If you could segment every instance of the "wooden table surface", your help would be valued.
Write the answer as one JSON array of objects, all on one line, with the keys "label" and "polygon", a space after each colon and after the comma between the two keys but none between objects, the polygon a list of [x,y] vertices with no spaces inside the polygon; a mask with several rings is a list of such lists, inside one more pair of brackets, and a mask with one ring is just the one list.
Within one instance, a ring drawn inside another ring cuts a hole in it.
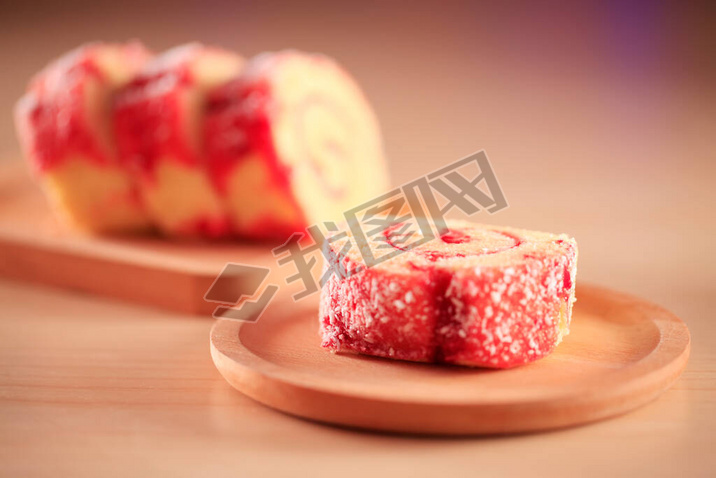
[{"label": "wooden table surface", "polygon": [[691,362],[680,380],[657,401],[625,416],[588,426],[540,434],[492,438],[439,439],[381,435],[330,427],[291,417],[262,406],[232,389],[215,370],[209,354],[208,335],[212,320],[205,317],[185,316],[25,284],[0,281],[0,476],[284,476],[292,470],[310,470],[311,476],[348,476],[383,475],[434,476],[446,467],[463,473],[478,470],[487,477],[550,471],[549,476],[706,476],[714,470],[713,444],[714,414],[714,353],[706,350],[705,331],[711,318],[705,315],[702,322],[691,322],[694,344]]},{"label": "wooden table surface", "polygon": [[692,357],[680,380],[654,403],[619,418],[587,426],[542,434],[492,438],[437,439],[379,435],[323,426],[274,412],[235,392],[214,369],[209,352],[210,318],[176,314],[24,283],[0,280],[0,476],[262,476],[298,473],[313,476],[437,476],[443,474],[582,476],[716,476],[713,431],[716,425],[716,327],[713,312],[716,278],[714,203],[716,100],[710,12],[676,7],[645,11],[589,6],[549,8],[500,2],[483,6],[462,2],[372,5],[349,8],[326,2],[298,2],[280,7],[218,1],[213,9],[198,8],[205,3],[174,1],[170,9],[145,2],[95,2],[80,9],[74,1],[21,4],[0,14],[0,114],[0,157],[18,157],[9,110],[30,76],[53,56],[88,39],[142,38],[157,50],[191,39],[221,44],[249,54],[290,46],[333,54],[354,73],[372,100],[382,124],[395,185],[480,149],[487,150],[511,207],[491,217],[482,212],[475,220],[573,234],[580,244],[579,279],[638,295],[666,307],[684,319],[692,333]]}]

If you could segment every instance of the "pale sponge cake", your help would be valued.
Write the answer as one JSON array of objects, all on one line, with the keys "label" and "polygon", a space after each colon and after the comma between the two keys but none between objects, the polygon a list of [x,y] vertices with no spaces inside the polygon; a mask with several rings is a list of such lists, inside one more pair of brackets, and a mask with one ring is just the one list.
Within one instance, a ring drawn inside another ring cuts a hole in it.
[{"label": "pale sponge cake", "polygon": [[141,195],[152,221],[167,235],[180,236],[221,237],[231,233],[223,203],[208,175],[202,133],[207,92],[239,74],[244,62],[240,56],[228,51],[198,44],[189,44],[174,48],[155,58],[144,67],[134,79],[119,92],[115,101],[114,124],[121,161],[135,176]]},{"label": "pale sponge cake", "polygon": [[[345,350],[395,359],[497,368],[508,368],[532,362],[550,354],[569,331],[575,292],[577,243],[568,236],[454,221],[448,223],[448,229],[439,238],[405,250],[403,223],[390,226],[361,246],[366,248],[401,252],[388,260],[366,268],[359,245],[351,235],[325,243],[326,272],[330,266],[332,273],[322,291],[320,307],[320,328],[324,347],[337,351]],[[348,241],[354,244],[348,252],[343,248]]]},{"label": "pale sponge cake", "polygon": [[131,176],[118,162],[111,125],[112,96],[116,90],[128,82],[151,56],[140,43],[127,44],[110,44],[94,43],[81,46],[51,63],[32,80],[25,95],[16,103],[15,116],[20,142],[25,153],[56,211],[69,225],[92,232],[122,232],[148,228],[149,222],[136,193]]},{"label": "pale sponge cake", "polygon": [[213,178],[224,199],[234,233],[239,236],[257,238],[284,237],[320,221],[340,219],[345,211],[386,191],[388,183],[379,128],[372,110],[355,81],[330,58],[286,50],[278,53],[265,53],[250,60],[240,77],[212,93],[210,97],[205,130],[208,155]]}]

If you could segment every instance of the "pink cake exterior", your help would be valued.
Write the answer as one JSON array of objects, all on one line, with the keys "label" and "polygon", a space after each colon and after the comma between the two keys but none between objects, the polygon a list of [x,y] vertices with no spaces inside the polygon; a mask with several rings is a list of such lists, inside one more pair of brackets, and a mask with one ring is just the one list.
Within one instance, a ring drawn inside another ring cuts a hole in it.
[{"label": "pink cake exterior", "polygon": [[95,233],[144,230],[150,225],[131,176],[119,163],[110,126],[111,100],[117,89],[125,85],[150,58],[150,54],[141,44],[134,42],[125,44],[89,43],[73,50],[52,62],[32,79],[25,94],[18,102],[15,109],[15,120],[21,145],[35,175],[45,191],[54,208],[63,221],[80,229]]},{"label": "pink cake exterior", "polygon": [[170,236],[212,238],[224,237],[230,234],[229,221],[220,196],[210,181],[202,138],[206,98],[209,92],[240,73],[245,60],[229,51],[194,43],[173,48],[154,58],[124,87],[118,92],[114,101],[113,124],[121,164],[134,176],[149,216],[162,232]]},{"label": "pink cake exterior", "polygon": [[257,239],[285,239],[290,235],[320,221],[341,219],[344,210],[386,192],[388,183],[379,128],[371,107],[355,80],[333,60],[322,55],[308,54],[292,50],[258,55],[250,60],[239,77],[212,92],[209,97],[204,135],[212,178],[225,201],[235,236]]},{"label": "pink cake exterior", "polygon": [[[33,78],[28,87],[28,91],[17,107],[16,114],[21,117],[17,121],[25,127],[20,129],[20,136],[33,163],[33,169],[43,172],[56,166],[72,154],[80,154],[100,164],[112,163],[107,145],[101,143],[97,133],[98,126],[90,123],[97,118],[89,118],[85,96],[88,83],[93,80],[101,83],[104,88],[111,89],[128,80],[149,58],[151,54],[140,44],[135,42],[124,45],[93,43],[83,45],[69,52],[51,63]],[[109,50],[116,50],[115,55],[122,58],[123,74],[124,78],[112,78],[98,59]]]},{"label": "pink cake exterior", "polygon": [[[567,236],[451,221],[449,232],[440,238],[406,251],[394,258],[346,277],[333,273],[323,288],[320,307],[320,327],[323,346],[334,351],[349,351],[401,360],[455,364],[496,368],[507,368],[529,363],[550,354],[568,332],[575,295],[577,243]],[[338,253],[351,236],[324,245],[332,263],[354,271],[364,263],[355,244],[345,256]],[[394,248],[399,248],[387,232],[383,242]],[[378,241],[369,244],[375,251]]]}]

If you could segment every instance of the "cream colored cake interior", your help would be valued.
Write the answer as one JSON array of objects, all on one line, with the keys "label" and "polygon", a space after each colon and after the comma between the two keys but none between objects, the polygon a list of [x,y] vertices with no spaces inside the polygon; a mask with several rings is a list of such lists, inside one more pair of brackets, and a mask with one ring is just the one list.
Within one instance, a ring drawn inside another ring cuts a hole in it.
[{"label": "cream colored cake interior", "polygon": [[91,159],[83,156],[74,156],[67,158],[42,176],[42,184],[56,210],[66,221],[79,229],[96,232],[139,230],[149,228],[148,220],[132,194],[132,188],[128,175],[115,165],[99,165]]},{"label": "cream colored cake interior", "polygon": [[296,223],[296,219],[300,218],[301,214],[284,190],[280,189],[267,166],[267,161],[256,151],[248,156],[241,159],[240,163],[231,172],[228,178],[227,189],[227,204],[234,225],[238,230],[249,231],[254,227],[261,225],[262,221],[270,217],[273,224],[290,226]]},{"label": "cream colored cake interior", "polygon": [[144,188],[143,195],[146,206],[158,224],[167,231],[181,232],[191,225],[192,221],[207,219],[220,220],[224,215],[221,203],[211,184],[207,175],[199,168],[166,157],[158,160],[152,180],[155,186]]},{"label": "cream colored cake interior", "polygon": [[362,93],[350,78],[329,60],[297,56],[285,59],[274,79],[274,91],[280,95],[277,100],[279,108],[273,133],[279,155],[292,169],[292,185],[294,194],[304,209],[309,222],[341,219],[345,211],[386,191],[388,184],[377,122]]}]

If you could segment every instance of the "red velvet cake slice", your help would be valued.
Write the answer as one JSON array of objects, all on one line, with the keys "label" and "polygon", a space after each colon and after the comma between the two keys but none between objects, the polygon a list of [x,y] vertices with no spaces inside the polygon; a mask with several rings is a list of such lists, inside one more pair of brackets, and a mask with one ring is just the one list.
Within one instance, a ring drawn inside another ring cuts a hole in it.
[{"label": "red velvet cake slice", "polygon": [[153,221],[166,235],[213,237],[229,234],[228,220],[223,204],[208,175],[202,135],[207,91],[240,74],[244,59],[230,52],[197,44],[190,44],[171,49],[153,60],[118,94],[115,102],[114,123],[121,160],[136,177],[143,200]]},{"label": "red velvet cake slice", "polygon": [[[575,292],[577,246],[575,240],[566,236],[455,221],[448,223],[449,230],[439,238],[405,251],[393,258],[365,269],[359,250],[354,244],[347,253],[341,254],[342,248],[352,236],[325,243],[326,254],[335,271],[346,270],[348,274],[333,273],[323,287],[320,308],[322,345],[335,351],[348,350],[365,354],[404,360],[499,368],[507,368],[531,362],[551,353],[568,332]],[[374,250],[378,246],[400,249],[402,241],[392,235],[401,228],[388,227],[381,237],[370,240],[366,246]]]},{"label": "red velvet cake slice", "polygon": [[128,82],[149,58],[147,50],[137,42],[124,45],[93,43],[79,47],[50,64],[33,79],[29,86],[27,94],[20,99],[15,110],[16,123],[21,144],[28,159],[57,212],[74,227],[94,232],[122,231],[147,228],[149,223],[135,190],[131,176],[120,166],[116,153],[111,124],[111,98],[117,89]]},{"label": "red velvet cake slice", "polygon": [[234,231],[244,237],[285,239],[288,235],[318,221],[339,219],[344,211],[385,191],[388,183],[378,125],[371,109],[356,82],[330,58],[287,50],[279,53],[265,53],[250,60],[240,78],[217,90],[211,95],[205,133],[213,177],[225,200]]}]

